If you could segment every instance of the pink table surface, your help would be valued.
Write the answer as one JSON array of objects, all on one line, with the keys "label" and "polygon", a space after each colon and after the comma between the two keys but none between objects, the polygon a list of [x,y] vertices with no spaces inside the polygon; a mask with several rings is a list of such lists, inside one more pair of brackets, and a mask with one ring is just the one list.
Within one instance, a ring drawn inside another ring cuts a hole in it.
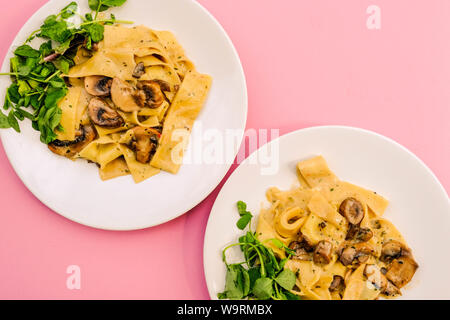
[{"label": "pink table surface", "polygon": [[[240,55],[247,78],[249,98],[248,128],[279,128],[281,134],[309,126],[333,124],[356,126],[375,131],[394,139],[414,152],[433,170],[448,192],[450,187],[450,1],[374,0],[317,1],[281,0],[200,0],[202,4],[219,20],[231,37]],[[112,232],[93,229],[72,222],[51,211],[28,191],[11,167],[2,148],[0,148],[0,298],[113,299],[208,299],[208,294],[204,278],[202,257],[203,237],[210,210],[223,182],[199,205],[183,216],[161,226],[133,232]],[[47,0],[2,1],[0,16],[0,56],[4,57],[8,47],[23,24]],[[77,264],[81,269],[81,290],[69,290],[66,286],[66,267]],[[367,30],[367,6],[375,4],[381,8],[381,30]]]}]

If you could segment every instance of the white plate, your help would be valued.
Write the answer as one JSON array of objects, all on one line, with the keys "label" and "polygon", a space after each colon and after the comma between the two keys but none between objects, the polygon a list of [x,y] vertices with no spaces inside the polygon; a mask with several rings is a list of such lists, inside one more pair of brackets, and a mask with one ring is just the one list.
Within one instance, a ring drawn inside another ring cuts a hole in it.
[{"label": "white plate", "polygon": [[[0,130],[3,145],[10,161],[18,175],[31,192],[45,204],[58,213],[74,221],[97,228],[117,230],[129,230],[145,228],[166,222],[188,211],[205,198],[219,183],[229,168],[231,164],[184,165],[176,176],[164,172],[139,184],[134,184],[130,175],[105,182],[100,180],[96,166],[83,161],[74,162],[52,154],[44,144],[40,143],[38,132],[33,130],[29,121],[21,123],[22,134],[18,134],[11,129]],[[213,76],[213,84],[207,102],[198,118],[197,124],[201,123],[203,131],[210,129],[217,129],[221,131],[228,129],[244,129],[247,115],[247,95],[245,79],[240,60],[227,34],[216,20],[202,7],[196,2],[191,0],[129,0],[123,7],[113,10],[118,19],[134,21],[137,25],[142,24],[154,29],[172,31],[186,51],[187,55],[195,64],[198,70]],[[52,0],[35,13],[23,27],[14,41],[3,64],[2,71],[8,71],[10,58],[15,47],[22,44],[31,32],[38,28],[49,14],[56,13],[71,1]],[[10,84],[8,77],[0,77],[0,102],[4,99],[5,90]],[[87,0],[78,1],[82,13],[88,12]],[[192,135],[195,138],[200,128],[194,127]],[[238,152],[239,143],[233,149],[234,154]],[[192,138],[189,148],[197,142]]]},{"label": "white plate", "polygon": [[[293,132],[267,144],[254,153],[236,169],[221,189],[210,214],[204,241],[204,266],[207,285],[212,299],[217,299],[217,293],[224,290],[226,269],[221,258],[222,249],[228,244],[235,242],[242,233],[235,225],[239,217],[236,208],[236,201],[241,200],[246,202],[250,211],[257,215],[268,187],[274,186],[288,190],[296,181],[296,165],[298,161],[318,155],[323,155],[332,171],[341,179],[376,191],[391,201],[384,216],[394,223],[404,236],[420,266],[412,281],[402,290],[404,299],[449,299],[450,273],[450,259],[448,247],[450,243],[450,206],[447,194],[435,176],[425,164],[409,151],[397,143],[381,135],[361,129],[345,127],[327,126],[304,129]],[[279,143],[279,171],[274,175],[261,175],[261,165],[249,163]]]}]

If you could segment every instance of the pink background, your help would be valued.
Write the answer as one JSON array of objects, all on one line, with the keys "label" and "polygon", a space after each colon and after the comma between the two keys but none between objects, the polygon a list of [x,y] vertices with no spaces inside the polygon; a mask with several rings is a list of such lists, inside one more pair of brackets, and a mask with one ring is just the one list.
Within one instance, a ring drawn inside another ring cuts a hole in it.
[{"label": "pink background", "polygon": [[[248,128],[279,128],[282,134],[304,127],[331,124],[351,125],[373,130],[394,139],[414,152],[433,170],[448,192],[450,187],[450,1],[376,0],[311,1],[307,0],[199,0],[225,27],[239,52],[247,78],[249,98]],[[26,189],[11,167],[2,148],[0,148],[0,298],[115,299],[208,299],[204,278],[202,259],[203,236],[210,209],[223,183],[202,203],[183,216],[161,226],[135,232],[113,232],[97,230],[71,222],[48,209]],[[23,24],[47,0],[2,1],[0,16],[0,57],[4,57],[11,42]],[[72,264],[81,266],[82,290],[67,290],[66,285],[66,267]],[[382,13],[381,30],[367,30],[366,25],[366,8],[372,4],[379,5]]]}]

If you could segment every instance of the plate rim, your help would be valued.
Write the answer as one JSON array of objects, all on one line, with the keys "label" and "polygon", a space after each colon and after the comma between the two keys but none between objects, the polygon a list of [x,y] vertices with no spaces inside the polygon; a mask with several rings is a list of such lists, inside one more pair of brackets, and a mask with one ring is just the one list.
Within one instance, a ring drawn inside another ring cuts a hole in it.
[{"label": "plate rim", "polygon": [[[209,196],[222,181],[233,164],[231,163],[224,165],[222,170],[218,177],[217,182],[213,183],[201,193],[191,204],[174,215],[170,215],[165,219],[163,219],[156,223],[151,223],[144,226],[130,228],[126,227],[124,228],[118,227],[114,228],[98,225],[94,223],[87,223],[73,217],[70,217],[61,211],[57,210],[52,204],[38,196],[37,192],[33,191],[14,163],[11,159],[9,149],[5,146],[3,134],[3,130],[14,130],[10,128],[0,130],[0,140],[7,158],[15,173],[28,190],[43,204],[50,209],[61,216],[69,220],[82,225],[100,230],[115,231],[128,231],[141,230],[161,225],[177,218],[185,214],[194,208]],[[239,130],[239,134],[233,155],[233,160],[238,153],[244,137],[244,131],[246,127],[248,118],[248,88],[244,69],[239,54],[230,37],[219,21],[202,5],[196,1],[192,0],[176,0],[178,1],[192,4],[202,11],[216,26],[225,37],[226,42],[230,48],[237,63],[238,71],[243,84],[242,91],[243,95],[242,100],[244,108],[241,126],[243,130]],[[8,57],[13,52],[13,48],[17,43],[19,37],[23,32],[24,28],[34,19],[48,10],[52,10],[52,4],[59,0],[49,0],[34,12],[26,21],[17,33],[6,51],[0,70],[6,70],[8,63]]]},{"label": "plate rim", "polygon": [[202,254],[205,281],[210,299],[216,300],[218,299],[215,292],[213,292],[210,278],[208,276],[208,269],[206,264],[207,258],[207,252],[206,248],[208,239],[210,238],[212,213],[216,209],[217,203],[217,199],[221,196],[223,189],[227,186],[234,175],[238,175],[241,168],[249,162],[249,159],[253,157],[264,148],[275,142],[287,137],[304,132],[325,130],[330,129],[348,130],[349,131],[360,132],[374,136],[401,149],[414,159],[428,173],[439,188],[440,193],[447,198],[449,210],[450,208],[450,199],[448,194],[442,184],[432,170],[426,165],[424,161],[406,147],[391,138],[371,130],[352,126],[338,125],[321,125],[317,126],[306,127],[289,132],[270,141],[261,146],[250,154],[231,174],[221,188],[211,208],[204,234],[203,242],[203,256]]}]

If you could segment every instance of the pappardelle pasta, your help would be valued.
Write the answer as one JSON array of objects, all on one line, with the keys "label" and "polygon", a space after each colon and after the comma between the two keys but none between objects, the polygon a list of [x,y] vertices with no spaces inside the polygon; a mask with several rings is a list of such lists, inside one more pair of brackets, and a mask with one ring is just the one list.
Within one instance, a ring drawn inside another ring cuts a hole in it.
[{"label": "pappardelle pasta", "polygon": [[[271,188],[267,192],[267,200],[271,203],[270,207],[261,211],[256,232],[260,241],[276,238],[295,252],[284,266],[297,274],[296,285],[291,292],[308,299],[334,299],[371,300],[379,297],[392,298],[401,294],[400,290],[411,280],[418,266],[412,255],[411,251],[400,233],[392,223],[382,217],[388,203],[386,199],[374,192],[340,180],[328,167],[324,158],[320,156],[298,163],[298,176],[301,184],[299,188],[287,191]],[[267,241],[268,246],[282,259],[286,256],[285,251]]]},{"label": "pappardelle pasta", "polygon": [[[224,292],[217,294],[220,299],[261,299],[292,300],[304,299],[323,300],[373,300],[381,297],[394,298],[401,295],[401,290],[413,277],[418,267],[411,250],[398,230],[389,221],[382,217],[388,203],[386,199],[374,192],[341,180],[330,170],[325,160],[321,155],[298,163],[297,170],[300,186],[287,191],[282,191],[274,187],[268,189],[266,195],[269,205],[261,209],[258,219],[256,231],[252,231],[251,222],[252,215],[244,202],[238,201],[237,206],[240,218],[236,225],[243,231],[248,225],[248,231],[239,238],[239,242],[227,246],[223,251],[223,260],[227,267],[226,283]],[[228,264],[226,252],[231,248],[239,245],[246,261]]]},{"label": "pappardelle pasta", "polygon": [[176,148],[177,145],[185,146],[194,122],[204,104],[211,85],[211,77],[197,72],[173,34],[167,31],[155,31],[144,26],[128,27],[117,25],[104,25],[104,39],[91,51],[81,45],[74,59],[75,64],[65,76],[69,84],[68,93],[59,104],[62,114],[60,123],[64,130],[56,131],[57,139],[49,144],[50,151],[72,159],[83,158],[98,164],[101,179],[105,180],[124,175],[131,174],[136,184],[158,173],[162,170],[172,173],[177,173],[182,162],[183,148]]}]

